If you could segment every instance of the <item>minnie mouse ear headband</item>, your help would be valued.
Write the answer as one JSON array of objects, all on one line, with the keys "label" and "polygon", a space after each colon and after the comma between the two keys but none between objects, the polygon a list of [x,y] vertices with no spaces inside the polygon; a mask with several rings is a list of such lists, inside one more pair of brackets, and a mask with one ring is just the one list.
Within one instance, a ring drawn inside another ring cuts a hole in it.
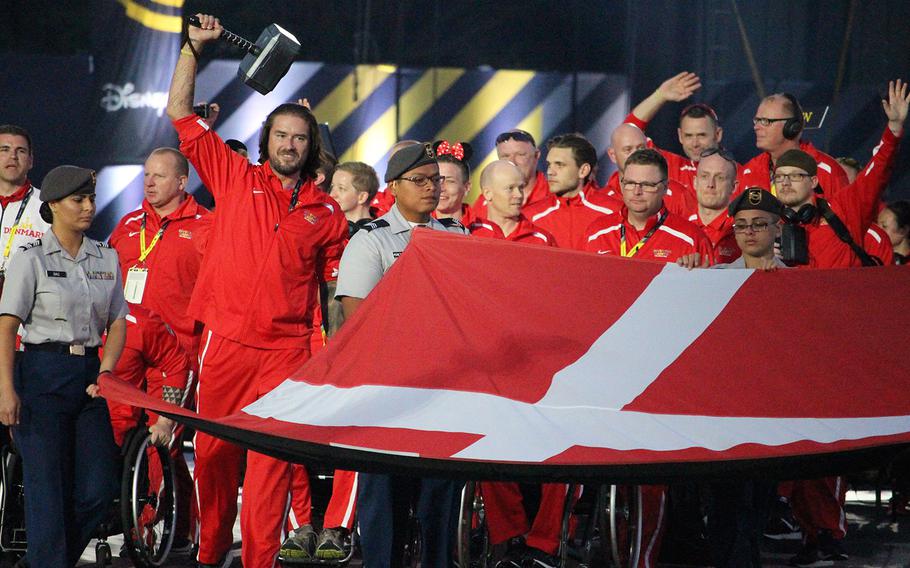
[{"label": "minnie mouse ear headband", "polygon": [[438,157],[448,155],[459,161],[467,163],[473,155],[473,150],[471,146],[468,142],[450,142],[446,140],[440,140],[433,143],[433,147]]}]

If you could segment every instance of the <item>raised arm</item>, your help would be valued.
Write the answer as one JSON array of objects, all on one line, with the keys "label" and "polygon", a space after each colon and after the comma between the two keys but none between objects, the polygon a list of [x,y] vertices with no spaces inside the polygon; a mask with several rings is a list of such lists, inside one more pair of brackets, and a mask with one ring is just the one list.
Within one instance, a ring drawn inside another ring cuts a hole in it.
[{"label": "raised arm", "polygon": [[684,71],[666,80],[650,95],[633,108],[632,113],[636,118],[645,123],[650,122],[666,102],[677,102],[685,100],[701,87],[700,79],[696,74]]},{"label": "raised arm", "polygon": [[170,87],[167,108],[167,114],[172,121],[193,114],[193,103],[197,68],[198,64],[197,55],[201,53],[205,44],[216,39],[221,35],[223,28],[217,18],[211,15],[197,14],[202,27],[188,26],[188,40],[182,47],[175,68]]}]

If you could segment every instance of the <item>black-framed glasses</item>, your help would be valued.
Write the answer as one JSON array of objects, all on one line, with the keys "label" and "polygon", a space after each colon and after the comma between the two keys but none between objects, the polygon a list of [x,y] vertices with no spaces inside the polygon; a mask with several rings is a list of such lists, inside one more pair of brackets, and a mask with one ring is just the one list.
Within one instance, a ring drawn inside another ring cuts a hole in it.
[{"label": "black-framed glasses", "polygon": [[718,155],[725,160],[729,162],[736,163],[735,157],[732,152],[721,146],[720,146],[703,151],[700,155],[698,159],[703,159],[713,155]]},{"label": "black-framed glasses", "polygon": [[779,184],[786,180],[787,180],[791,183],[796,183],[811,177],[809,174],[803,173],[791,173],[787,174],[775,174],[772,178],[775,184]]},{"label": "black-framed glasses", "polygon": [[656,182],[642,182],[623,179],[621,184],[622,190],[631,192],[640,189],[645,193],[655,193],[660,190],[662,185],[666,182],[666,178]]},{"label": "black-framed glasses", "polygon": [[497,136],[495,140],[495,145],[511,140],[528,143],[536,147],[536,142],[533,136],[529,132],[519,129],[514,129],[502,133]]},{"label": "black-framed glasses", "polygon": [[795,118],[793,117],[777,118],[757,117],[752,118],[753,125],[760,125],[764,127],[769,127],[772,123],[786,121],[793,119]]},{"label": "black-framed glasses", "polygon": [[414,175],[416,176],[404,177],[404,176],[397,179],[408,181],[420,187],[426,187],[430,182],[434,185],[441,185],[445,178],[440,175],[427,176],[421,175]]},{"label": "black-framed glasses", "polygon": [[757,233],[767,231],[769,226],[773,223],[765,220],[756,220],[750,223],[735,222],[733,225],[734,232],[740,234],[745,233],[751,230],[752,232]]}]

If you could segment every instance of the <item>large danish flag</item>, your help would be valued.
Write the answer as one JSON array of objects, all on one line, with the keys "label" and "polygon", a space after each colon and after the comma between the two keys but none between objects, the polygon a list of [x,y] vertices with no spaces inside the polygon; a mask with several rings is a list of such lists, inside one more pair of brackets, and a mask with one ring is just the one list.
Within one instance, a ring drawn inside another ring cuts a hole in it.
[{"label": "large danish flag", "polygon": [[615,479],[658,480],[696,475],[815,475],[893,455],[897,448],[910,442],[910,390],[901,343],[910,324],[909,272],[901,267],[760,273],[750,270],[687,270],[671,265],[606,257],[580,252],[417,230],[408,248],[328,347],[272,392],[236,415],[209,422],[112,381],[104,381],[106,396],[161,411],[201,429],[270,454],[297,461],[326,460],[348,468],[520,479]]}]

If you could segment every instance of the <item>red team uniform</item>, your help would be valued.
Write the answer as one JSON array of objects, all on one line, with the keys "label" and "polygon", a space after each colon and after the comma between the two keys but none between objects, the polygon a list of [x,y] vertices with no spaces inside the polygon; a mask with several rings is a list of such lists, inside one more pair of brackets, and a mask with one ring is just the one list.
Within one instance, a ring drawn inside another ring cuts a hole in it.
[{"label": "red team uniform", "polygon": [[[589,226],[585,239],[586,249],[591,252],[665,262],[673,262],[685,255],[696,253],[713,260],[712,245],[702,231],[692,223],[669,211],[665,206],[657,215],[651,216],[642,232],[635,229],[628,221],[627,211],[624,206],[620,212],[597,220]],[[648,237],[639,248],[637,244]]]},{"label": "red team uniform", "polygon": [[[819,186],[827,197],[832,197],[849,184],[846,174],[833,157],[817,149],[809,141],[801,141],[799,148],[814,158],[818,165]],[[769,191],[776,196],[776,188],[773,187],[770,154],[763,152],[744,164],[738,176],[739,185],[736,194],[741,193],[745,188],[758,187]]]},{"label": "red team uniform", "polygon": [[885,266],[893,264],[894,260],[894,252],[890,239],[883,229],[878,224],[871,224],[864,235],[863,249],[871,255],[880,259]]},{"label": "red team uniform", "polygon": [[559,197],[551,193],[544,199],[525,207],[522,212],[533,224],[545,230],[555,237],[558,247],[579,250],[585,250],[584,238],[586,229],[595,220],[618,211],[622,203],[608,196],[603,191],[593,191],[586,187],[573,197]]},{"label": "red team uniform", "polygon": [[[181,148],[217,201],[218,211],[189,309],[191,315],[205,324],[196,407],[202,417],[215,418],[236,412],[276,387],[309,358],[313,310],[318,298],[317,277],[333,280],[347,233],[347,223],[338,205],[309,179],[301,185],[297,203],[291,208],[291,191],[284,188],[269,164],[253,165],[229,149],[204,121],[193,115],[173,121],[181,142]],[[196,435],[196,483],[200,512],[200,563],[217,563],[231,548],[243,449],[201,433]],[[280,546],[291,478],[289,464],[254,452],[248,452],[241,525],[244,540],[242,564],[249,566],[272,566]]]},{"label": "red team uniform", "polygon": [[[141,208],[124,216],[118,223],[109,240],[110,245],[117,250],[122,273],[126,280],[129,269],[135,267],[148,269],[147,279],[141,302],[143,306],[159,315],[173,329],[184,350],[191,356],[191,369],[195,369],[195,356],[198,352],[201,330],[196,329],[196,321],[187,311],[192,290],[201,266],[205,240],[211,225],[210,212],[196,202],[192,195],[188,195],[177,209],[163,219],[156,213],[147,200],[143,200]],[[140,237],[144,229],[147,251],[146,259],[139,261],[142,254]]]},{"label": "red team uniform", "polygon": [[741,257],[741,251],[736,241],[733,229],[733,220],[725,211],[707,225],[704,224],[697,213],[692,215],[688,219],[705,234],[711,245],[715,264],[727,264]]}]

